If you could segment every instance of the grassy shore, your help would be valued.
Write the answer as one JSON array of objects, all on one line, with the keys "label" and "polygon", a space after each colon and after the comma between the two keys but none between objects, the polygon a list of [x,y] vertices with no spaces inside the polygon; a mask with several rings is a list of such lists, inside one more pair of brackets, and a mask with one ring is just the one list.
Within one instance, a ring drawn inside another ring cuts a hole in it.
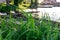
[{"label": "grassy shore", "polygon": [[23,18],[19,18],[17,19],[11,17],[11,15],[9,19],[3,18],[3,20],[0,16],[0,40],[58,40],[59,38],[59,32],[58,27],[58,23],[53,24],[53,22],[49,21],[51,20],[47,21],[43,18],[38,20],[34,19],[30,13],[30,17],[27,13],[26,15],[27,18],[24,22]]}]

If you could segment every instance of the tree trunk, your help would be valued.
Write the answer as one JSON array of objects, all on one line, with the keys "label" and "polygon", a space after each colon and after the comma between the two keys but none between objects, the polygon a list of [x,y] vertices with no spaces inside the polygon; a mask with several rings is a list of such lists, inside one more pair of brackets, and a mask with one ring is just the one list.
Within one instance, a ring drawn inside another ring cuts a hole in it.
[{"label": "tree trunk", "polygon": [[6,0],[6,5],[9,6],[9,0]]},{"label": "tree trunk", "polygon": [[14,5],[17,6],[18,6],[18,0],[14,0]]},{"label": "tree trunk", "polygon": [[33,0],[31,0],[31,3],[30,8],[33,8]]},{"label": "tree trunk", "polygon": [[[24,0],[14,0],[14,5],[18,7],[19,7],[18,3],[20,3]],[[15,10],[17,9],[13,10],[16,12],[14,13],[19,13],[19,10]]]},{"label": "tree trunk", "polygon": [[[9,5],[10,5],[9,2],[11,0],[6,0],[6,7],[9,7]],[[6,13],[9,14],[10,14],[10,12],[9,8],[8,9]]]},{"label": "tree trunk", "polygon": [[[14,0],[14,5],[18,7],[18,0]],[[16,12],[14,13],[18,13],[18,10],[15,9],[14,11]]]},{"label": "tree trunk", "polygon": [[38,0],[35,0],[35,5],[37,9],[38,4],[37,3]]}]

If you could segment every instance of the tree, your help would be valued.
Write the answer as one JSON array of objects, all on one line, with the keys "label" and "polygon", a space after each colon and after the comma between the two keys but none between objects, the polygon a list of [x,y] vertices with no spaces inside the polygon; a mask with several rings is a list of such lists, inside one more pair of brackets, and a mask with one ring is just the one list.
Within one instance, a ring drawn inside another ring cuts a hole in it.
[{"label": "tree", "polygon": [[38,2],[37,4],[37,0],[35,0],[35,5],[37,9]]},{"label": "tree", "polygon": [[[20,6],[18,4],[22,2],[24,0],[14,0],[14,4],[16,7]],[[19,13],[19,11],[15,9],[16,14],[18,11]]]},{"label": "tree", "polygon": [[10,5],[9,2],[11,0],[6,0],[6,6],[8,9],[6,13],[9,14],[10,13],[9,6]]},{"label": "tree", "polygon": [[17,6],[18,6],[18,0],[14,0],[14,5]]},{"label": "tree", "polygon": [[9,6],[9,0],[6,0],[6,5]]},{"label": "tree", "polygon": [[37,0],[31,0],[31,4],[30,7],[32,8],[36,8],[37,6]]},{"label": "tree", "polygon": [[14,5],[17,6],[18,6],[18,3],[20,3],[24,0],[14,0]]}]

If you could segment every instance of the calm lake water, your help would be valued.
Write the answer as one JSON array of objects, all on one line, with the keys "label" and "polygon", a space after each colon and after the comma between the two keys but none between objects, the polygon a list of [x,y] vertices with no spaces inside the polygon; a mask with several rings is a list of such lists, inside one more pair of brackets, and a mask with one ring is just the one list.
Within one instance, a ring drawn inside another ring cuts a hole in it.
[{"label": "calm lake water", "polygon": [[39,11],[41,12],[37,14],[39,14],[43,13],[43,15],[46,13],[48,13],[51,19],[51,20],[56,21],[59,19],[60,19],[60,7],[53,7],[51,8],[37,8],[38,12]]},{"label": "calm lake water", "polygon": [[[60,7],[53,7],[51,8],[37,8],[37,11],[40,11],[37,13],[41,19],[41,16],[44,16],[44,14],[48,13],[51,19],[51,20],[56,21],[60,21],[60,20],[57,19],[60,19]],[[27,11],[32,11],[32,9],[29,9],[25,11],[29,12]],[[34,11],[34,10],[33,9],[33,11]]]}]

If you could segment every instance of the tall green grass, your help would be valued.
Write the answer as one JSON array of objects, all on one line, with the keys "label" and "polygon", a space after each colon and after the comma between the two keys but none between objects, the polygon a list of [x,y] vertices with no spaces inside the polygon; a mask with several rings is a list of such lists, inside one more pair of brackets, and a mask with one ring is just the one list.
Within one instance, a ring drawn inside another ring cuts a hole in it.
[{"label": "tall green grass", "polygon": [[24,14],[27,18],[24,22],[23,18],[15,19],[10,17],[9,19],[4,19],[6,18],[2,19],[0,16],[0,40],[58,40],[58,32],[59,34],[58,28],[58,24],[57,23],[53,24],[54,23],[49,20],[50,21],[46,21],[43,17],[43,19],[36,20],[35,17],[34,19],[30,13],[30,17],[28,14]]}]

